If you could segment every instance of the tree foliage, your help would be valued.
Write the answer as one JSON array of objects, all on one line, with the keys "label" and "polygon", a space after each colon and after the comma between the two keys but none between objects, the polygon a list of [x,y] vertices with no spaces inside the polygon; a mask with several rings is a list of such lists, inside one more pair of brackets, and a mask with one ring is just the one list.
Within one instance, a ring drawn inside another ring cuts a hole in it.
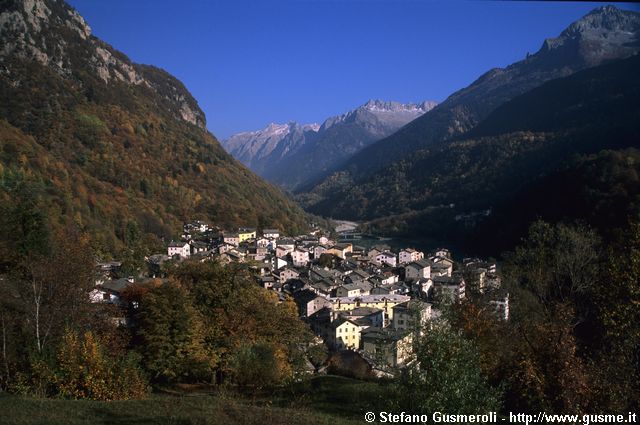
[{"label": "tree foliage", "polygon": [[458,331],[443,323],[438,325],[427,331],[425,335],[414,342],[414,361],[403,371],[398,383],[396,401],[398,407],[410,412],[428,413],[437,411],[455,414],[479,414],[500,410],[501,391],[490,385],[480,366],[480,354],[477,348]]},{"label": "tree foliage", "polygon": [[141,343],[145,366],[155,381],[179,382],[210,377],[217,360],[214,356],[209,355],[204,345],[204,322],[198,311],[193,306],[186,290],[177,283],[169,283],[152,289],[146,293],[139,314],[139,334],[142,339]]},{"label": "tree foliage", "polygon": [[498,321],[490,306],[479,303],[454,308],[453,323],[464,332],[465,336],[473,341],[481,352],[481,367],[492,383],[503,385],[505,410],[527,412],[544,411],[585,413],[595,411],[625,411],[634,409],[638,402],[638,330],[640,325],[637,314],[638,280],[638,225],[632,225],[620,235],[619,242],[604,247],[594,231],[582,225],[551,224],[538,222],[530,227],[529,235],[514,252],[506,256],[503,279],[510,294],[510,321]]},{"label": "tree foliage", "polygon": [[[257,372],[263,385],[281,382],[292,377],[302,368],[305,354],[305,347],[311,339],[310,331],[298,317],[295,305],[290,299],[280,303],[274,293],[258,287],[248,271],[236,265],[223,266],[214,262],[184,262],[170,271],[170,282],[153,289],[142,295],[136,321],[140,323],[138,333],[142,338],[139,348],[154,379],[172,381],[189,379],[213,381],[229,378],[238,383],[247,385],[250,373]],[[252,358],[265,360],[268,369],[275,367],[272,375],[266,374],[263,365],[254,364],[255,371],[242,370]]]},{"label": "tree foliage", "polygon": [[290,375],[290,366],[288,363],[283,350],[273,343],[262,342],[258,343],[248,343],[237,348],[232,355],[229,362],[233,381],[242,386],[260,388],[267,386],[272,386],[280,383]]},{"label": "tree foliage", "polygon": [[147,392],[147,383],[135,359],[131,354],[123,356],[112,357],[107,354],[103,344],[93,333],[89,331],[80,336],[73,331],[67,330],[62,339],[57,355],[57,369],[55,379],[55,384],[61,396],[77,399],[110,400],[135,399],[144,397]]}]

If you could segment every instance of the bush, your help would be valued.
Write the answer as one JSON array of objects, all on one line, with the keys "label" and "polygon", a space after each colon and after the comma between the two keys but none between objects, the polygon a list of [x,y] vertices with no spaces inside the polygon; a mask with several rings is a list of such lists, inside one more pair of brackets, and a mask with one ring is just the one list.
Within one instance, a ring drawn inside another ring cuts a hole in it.
[{"label": "bush", "polygon": [[134,357],[111,358],[106,355],[100,342],[92,332],[86,332],[81,338],[74,331],[66,330],[58,351],[58,369],[55,381],[60,395],[71,398],[78,399],[109,400],[144,398],[147,391],[147,385]]},{"label": "bush", "polygon": [[398,383],[396,402],[398,408],[417,413],[424,413],[437,411],[460,414],[474,414],[500,410],[501,391],[490,386],[486,377],[482,374],[478,350],[471,341],[466,340],[461,334],[445,324],[440,324],[414,343],[415,361],[403,371]]},{"label": "bush", "polygon": [[260,388],[280,384],[287,375],[289,375],[288,366],[281,350],[269,343],[257,343],[242,345],[233,355],[230,363],[234,382],[241,386]]}]

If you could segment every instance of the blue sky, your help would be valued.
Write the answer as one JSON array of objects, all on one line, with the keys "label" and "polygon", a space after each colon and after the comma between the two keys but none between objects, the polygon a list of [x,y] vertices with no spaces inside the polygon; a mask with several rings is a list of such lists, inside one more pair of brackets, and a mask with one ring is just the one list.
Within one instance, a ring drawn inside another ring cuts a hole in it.
[{"label": "blue sky", "polygon": [[[467,85],[490,68],[505,66],[538,50],[545,38],[556,36],[569,24],[603,3],[559,2],[423,0],[276,0],[270,1],[226,0],[68,0],[88,21],[94,34],[125,53],[136,62],[152,64],[165,69],[184,82],[206,114],[208,129],[220,139],[237,132],[261,129],[271,122],[318,122],[356,107],[370,99],[395,100],[405,102],[432,100],[442,101],[454,91]],[[638,8],[633,5],[618,5],[624,8]]]}]

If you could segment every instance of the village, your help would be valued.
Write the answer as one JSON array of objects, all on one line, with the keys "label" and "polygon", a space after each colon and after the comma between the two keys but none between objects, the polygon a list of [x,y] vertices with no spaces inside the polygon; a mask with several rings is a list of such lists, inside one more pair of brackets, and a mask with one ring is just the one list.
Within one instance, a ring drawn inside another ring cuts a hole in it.
[{"label": "village", "polygon": [[359,354],[379,376],[392,376],[391,371],[403,366],[410,357],[413,338],[441,315],[446,305],[467,302],[470,293],[480,296],[501,320],[509,320],[509,294],[502,288],[496,262],[468,257],[457,263],[449,250],[443,248],[427,253],[408,247],[394,253],[388,245],[378,244],[366,248],[346,239],[347,234],[330,232],[318,228],[306,235],[285,236],[277,229],[240,228],[233,231],[225,231],[200,221],[184,224],[180,240],[169,242],[166,252],[146,257],[147,271],[138,277],[118,277],[121,263],[117,261],[99,263],[96,287],[90,294],[92,301],[124,306],[120,296],[127,288],[150,280],[163,278],[163,264],[185,260],[243,264],[252,272],[259,286],[276,293],[281,303],[289,298],[295,302],[301,319],[306,322],[320,341],[333,353],[347,352]]}]

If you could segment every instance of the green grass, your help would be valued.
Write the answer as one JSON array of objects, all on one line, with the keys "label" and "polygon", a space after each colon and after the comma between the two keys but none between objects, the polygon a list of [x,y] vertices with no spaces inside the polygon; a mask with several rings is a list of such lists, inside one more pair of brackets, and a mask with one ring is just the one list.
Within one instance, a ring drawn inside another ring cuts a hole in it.
[{"label": "green grass", "polygon": [[273,403],[282,406],[289,404],[293,402],[298,406],[304,406],[317,412],[334,415],[345,418],[362,421],[364,413],[373,410],[379,410],[388,398],[388,392],[384,384],[359,380],[345,377],[328,375],[329,376],[319,376],[291,388],[275,393],[272,397]]},{"label": "green grass", "polygon": [[334,425],[363,423],[363,413],[378,405],[384,393],[384,387],[380,384],[333,376],[323,376],[286,389],[252,395],[223,392],[208,393],[203,391],[180,395],[154,394],[145,400],[105,402],[79,400],[45,399],[15,396],[0,393],[0,422],[4,425],[90,425],[198,425],[213,424],[236,425],[321,424]]}]

